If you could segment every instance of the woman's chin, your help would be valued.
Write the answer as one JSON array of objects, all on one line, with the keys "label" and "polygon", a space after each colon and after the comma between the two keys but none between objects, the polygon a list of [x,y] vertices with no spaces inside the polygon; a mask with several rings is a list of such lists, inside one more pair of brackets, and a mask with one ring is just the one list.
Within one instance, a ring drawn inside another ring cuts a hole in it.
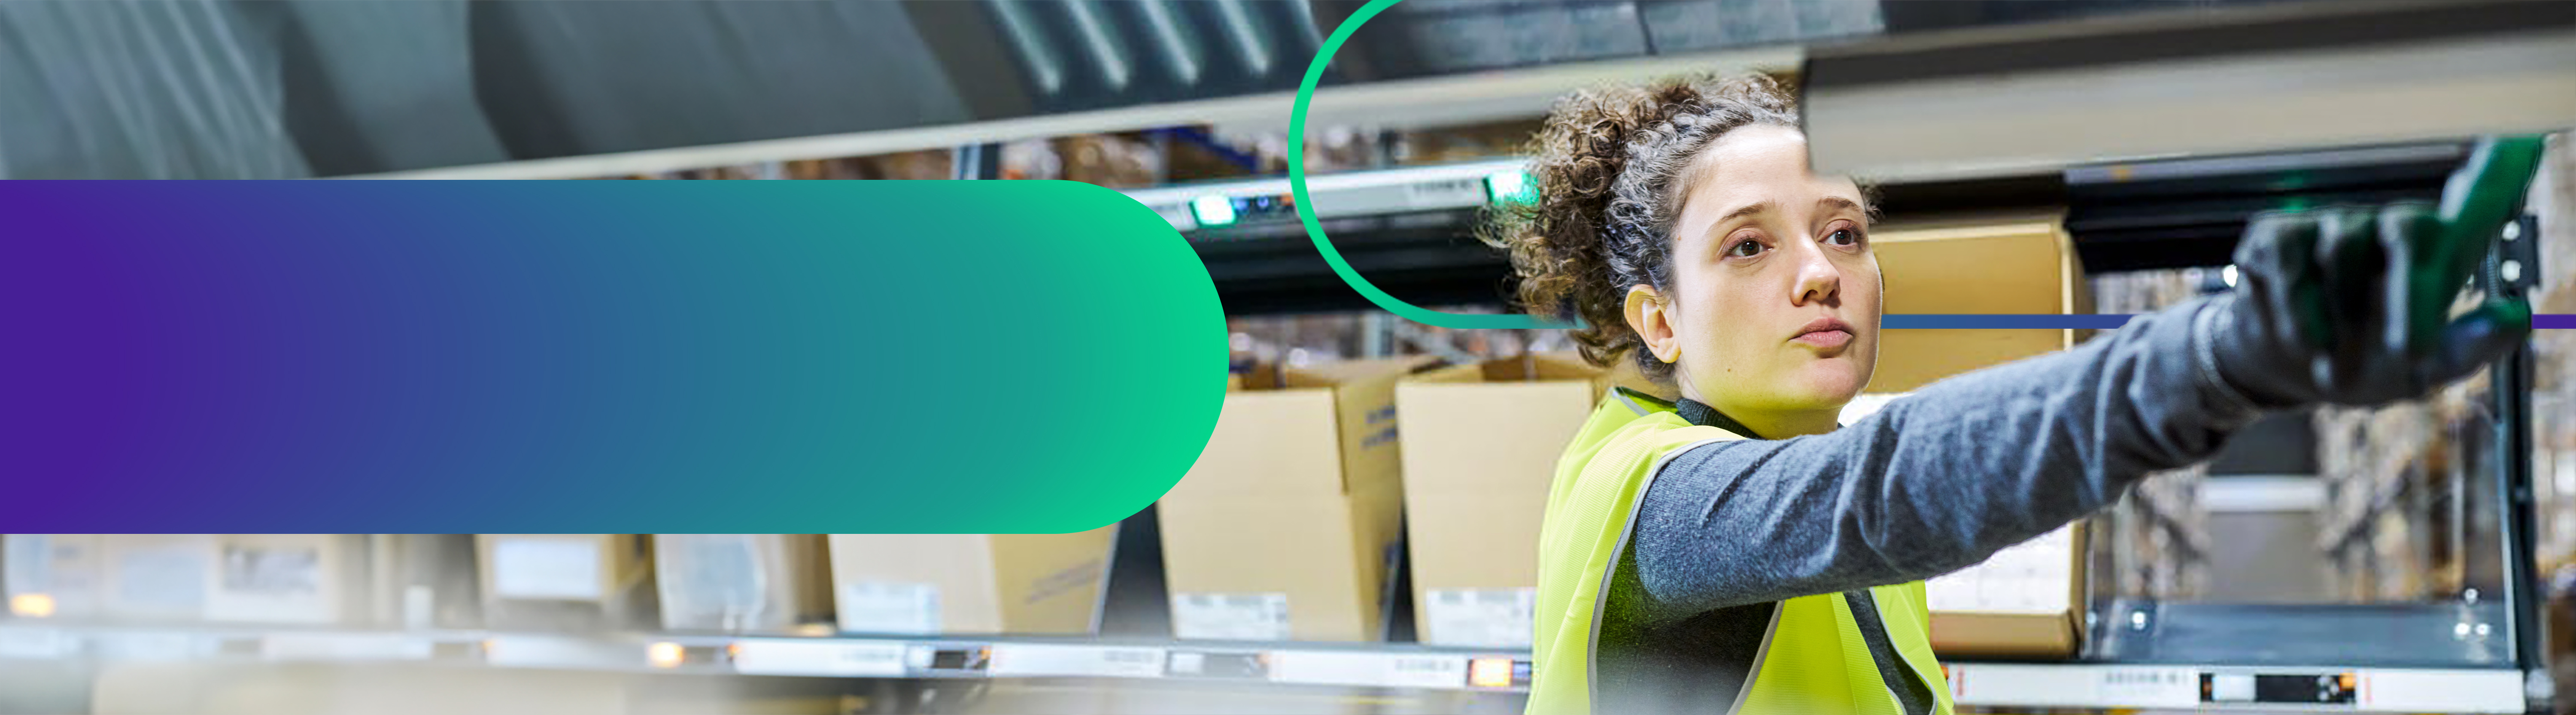
[{"label": "woman's chin", "polygon": [[1869,372],[1852,370],[1836,365],[1817,365],[1793,385],[1791,391],[1798,401],[1820,408],[1838,408],[1854,399],[1865,388],[1869,379]]}]

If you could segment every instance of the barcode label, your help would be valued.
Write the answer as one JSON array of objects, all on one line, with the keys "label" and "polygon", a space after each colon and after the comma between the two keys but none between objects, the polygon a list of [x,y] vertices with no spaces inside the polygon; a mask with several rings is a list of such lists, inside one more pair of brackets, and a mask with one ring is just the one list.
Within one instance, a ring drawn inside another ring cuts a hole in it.
[{"label": "barcode label", "polygon": [[2190,707],[2199,704],[2200,680],[2196,670],[2189,668],[2122,667],[2103,671],[2096,683],[2097,699],[2104,702],[2135,703],[2142,706]]},{"label": "barcode label", "polygon": [[901,676],[907,674],[907,644],[896,642],[808,641],[785,639],[744,639],[736,642],[732,652],[736,672],[759,675],[868,676]]},{"label": "barcode label", "polygon": [[1414,208],[1441,208],[1485,203],[1487,197],[1483,179],[1479,177],[1452,180],[1415,182],[1406,185],[1407,198]]},{"label": "barcode label", "polygon": [[1526,648],[1532,644],[1534,630],[1535,588],[1504,588],[1500,589],[1428,589],[1422,606],[1426,625],[1423,642],[1443,646],[1511,648]]},{"label": "barcode label", "polygon": [[1214,593],[1182,593],[1175,597],[1172,605],[1175,636],[1185,639],[1264,641],[1289,640],[1291,633],[1287,596],[1283,593],[1222,594]]},{"label": "barcode label", "polygon": [[996,644],[993,650],[989,671],[994,676],[1080,676],[1150,678],[1163,676],[1166,651],[1156,648],[1107,647],[1041,644]]},{"label": "barcode label", "polygon": [[1396,687],[1457,688],[1465,686],[1467,658],[1463,656],[1433,655],[1392,655],[1357,652],[1305,651],[1272,652],[1271,681],[1289,683]]},{"label": "barcode label", "polygon": [[1468,663],[1468,658],[1457,656],[1399,656],[1392,662],[1386,685],[1394,687],[1455,688],[1464,686]]}]

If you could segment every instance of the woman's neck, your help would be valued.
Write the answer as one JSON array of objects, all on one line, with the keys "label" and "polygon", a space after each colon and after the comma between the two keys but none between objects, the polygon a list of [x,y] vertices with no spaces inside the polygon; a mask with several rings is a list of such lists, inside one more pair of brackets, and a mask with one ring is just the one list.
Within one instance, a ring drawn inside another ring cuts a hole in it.
[{"label": "woman's neck", "polygon": [[1804,435],[1824,434],[1839,428],[1840,409],[1818,410],[1765,410],[1749,409],[1711,400],[1685,385],[1681,396],[1705,404],[1765,438],[1780,439]]}]

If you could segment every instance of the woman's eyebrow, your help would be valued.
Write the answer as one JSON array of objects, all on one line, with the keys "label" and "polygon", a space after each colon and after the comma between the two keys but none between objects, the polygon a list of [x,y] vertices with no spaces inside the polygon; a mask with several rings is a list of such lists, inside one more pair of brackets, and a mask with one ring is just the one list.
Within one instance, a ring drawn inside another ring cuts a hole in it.
[{"label": "woman's eyebrow", "polygon": [[1831,209],[1845,209],[1866,214],[1868,210],[1859,203],[1848,199],[1836,196],[1826,196],[1818,200],[1818,206]]},{"label": "woman's eyebrow", "polygon": [[1762,201],[1740,207],[1730,211],[1717,219],[1713,224],[1722,225],[1739,218],[1760,213],[1771,210],[1775,205],[1769,201]]}]

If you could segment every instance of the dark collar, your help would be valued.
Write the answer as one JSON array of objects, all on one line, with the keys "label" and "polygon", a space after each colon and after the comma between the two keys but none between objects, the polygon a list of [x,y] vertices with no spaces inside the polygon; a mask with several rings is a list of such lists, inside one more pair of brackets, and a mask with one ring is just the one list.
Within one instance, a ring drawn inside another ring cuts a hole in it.
[{"label": "dark collar", "polygon": [[1679,398],[1675,404],[1678,416],[1695,425],[1717,427],[1750,439],[1766,439],[1730,417],[1703,403],[1687,398]]}]

